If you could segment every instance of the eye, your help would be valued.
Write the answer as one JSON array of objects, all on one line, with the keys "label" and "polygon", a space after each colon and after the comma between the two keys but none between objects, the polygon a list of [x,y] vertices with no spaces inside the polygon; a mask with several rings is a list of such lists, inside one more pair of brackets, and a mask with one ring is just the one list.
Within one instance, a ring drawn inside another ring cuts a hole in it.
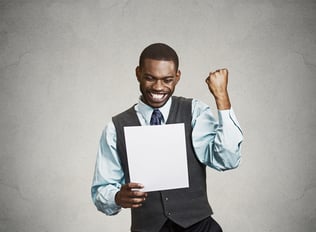
[{"label": "eye", "polygon": [[144,76],[144,79],[147,81],[152,81],[150,82],[154,81],[154,78],[151,76]]},{"label": "eye", "polygon": [[172,82],[173,80],[173,78],[168,78],[164,79],[164,82],[167,83],[167,84]]}]

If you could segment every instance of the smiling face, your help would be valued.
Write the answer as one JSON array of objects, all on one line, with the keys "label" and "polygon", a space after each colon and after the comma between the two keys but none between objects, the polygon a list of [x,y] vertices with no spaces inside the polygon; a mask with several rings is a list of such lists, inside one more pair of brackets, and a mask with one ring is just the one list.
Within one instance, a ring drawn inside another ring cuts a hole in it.
[{"label": "smiling face", "polygon": [[150,106],[154,108],[159,108],[163,106],[173,94],[175,87],[181,76],[181,71],[177,70],[173,61],[159,60],[149,59],[145,59],[143,64],[140,68],[139,65],[136,69],[136,75],[140,85],[140,90],[142,94],[142,98],[143,102]]}]

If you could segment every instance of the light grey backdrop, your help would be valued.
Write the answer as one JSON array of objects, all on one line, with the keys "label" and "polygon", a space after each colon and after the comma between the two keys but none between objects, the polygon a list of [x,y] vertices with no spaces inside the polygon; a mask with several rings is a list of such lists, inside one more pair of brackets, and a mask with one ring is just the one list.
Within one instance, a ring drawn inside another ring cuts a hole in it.
[{"label": "light grey backdrop", "polygon": [[117,216],[107,217],[95,209],[90,197],[90,188],[99,138],[103,128],[113,115],[127,108],[137,100],[139,93],[134,73],[139,54],[144,47],[153,42],[165,42],[174,47],[180,56],[182,75],[176,94],[200,99],[210,104],[216,113],[214,102],[204,82],[209,71],[226,66],[230,71],[229,90],[233,106],[244,132],[243,159],[241,166],[234,171],[221,173],[208,169],[208,195],[217,219],[226,231],[271,232],[316,231],[316,177],[315,173],[316,125],[315,76],[316,70],[316,2],[311,0],[251,1],[201,1],[144,1],[117,1],[95,0],[91,1],[33,0],[28,1],[0,0],[0,6],[0,231],[36,232],[51,231],[79,232],[94,231],[128,231],[130,222],[129,210],[125,210]]}]

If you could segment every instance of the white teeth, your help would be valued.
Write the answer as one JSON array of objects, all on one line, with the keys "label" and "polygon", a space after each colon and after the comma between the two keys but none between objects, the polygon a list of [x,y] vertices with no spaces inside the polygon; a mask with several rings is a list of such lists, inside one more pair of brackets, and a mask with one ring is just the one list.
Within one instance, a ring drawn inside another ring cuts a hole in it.
[{"label": "white teeth", "polygon": [[153,98],[158,100],[163,98],[164,96],[164,94],[152,94],[154,93],[151,94]]}]

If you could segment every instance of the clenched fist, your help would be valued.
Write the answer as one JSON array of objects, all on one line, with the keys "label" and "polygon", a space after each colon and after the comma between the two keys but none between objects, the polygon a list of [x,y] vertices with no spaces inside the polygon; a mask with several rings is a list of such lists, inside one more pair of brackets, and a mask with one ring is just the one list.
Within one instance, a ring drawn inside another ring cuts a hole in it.
[{"label": "clenched fist", "polygon": [[210,72],[208,77],[205,80],[207,84],[210,91],[214,97],[217,105],[218,110],[223,110],[230,109],[231,107],[227,89],[228,81],[228,70],[226,69],[219,69],[214,72]]}]

